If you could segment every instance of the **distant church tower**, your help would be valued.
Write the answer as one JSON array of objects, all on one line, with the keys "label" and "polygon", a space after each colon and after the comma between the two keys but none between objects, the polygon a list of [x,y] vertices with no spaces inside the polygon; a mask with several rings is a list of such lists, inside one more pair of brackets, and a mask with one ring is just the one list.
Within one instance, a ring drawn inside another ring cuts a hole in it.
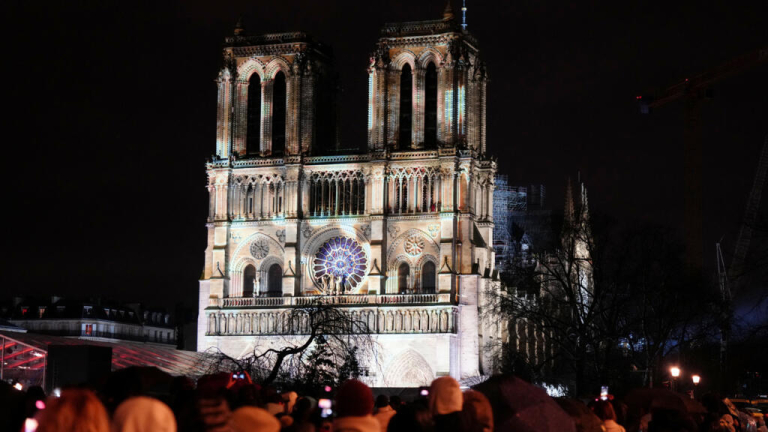
[{"label": "distant church tower", "polygon": [[[486,155],[486,74],[476,40],[456,22],[449,7],[441,20],[385,24],[369,65],[368,144],[364,151],[341,154],[336,131],[336,78],[327,48],[301,32],[251,36],[239,25],[224,46],[224,65],[219,76],[216,155],[207,165],[209,199],[208,244],[200,287],[198,350],[215,347],[232,356],[241,356],[307,332],[306,322],[288,320],[290,311],[323,296],[368,323],[381,349],[365,362],[371,385],[400,387],[424,385],[442,374],[462,379],[492,372],[493,362],[484,346],[500,342],[502,325],[482,316],[481,301],[493,267],[493,194],[496,163]],[[345,148],[362,147],[350,142]]]}]

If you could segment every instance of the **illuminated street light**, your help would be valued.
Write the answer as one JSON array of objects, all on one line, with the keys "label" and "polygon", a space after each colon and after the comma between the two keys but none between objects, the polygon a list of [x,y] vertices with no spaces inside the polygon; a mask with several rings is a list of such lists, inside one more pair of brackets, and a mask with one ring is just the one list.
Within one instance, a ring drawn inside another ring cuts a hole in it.
[{"label": "illuminated street light", "polygon": [[694,375],[692,376],[692,380],[694,384],[694,385],[698,385],[700,383],[701,377],[698,375]]},{"label": "illuminated street light", "polygon": [[681,371],[679,367],[674,366],[670,368],[670,373],[672,377],[672,388],[670,388],[674,391],[677,391],[677,379],[680,375]]}]

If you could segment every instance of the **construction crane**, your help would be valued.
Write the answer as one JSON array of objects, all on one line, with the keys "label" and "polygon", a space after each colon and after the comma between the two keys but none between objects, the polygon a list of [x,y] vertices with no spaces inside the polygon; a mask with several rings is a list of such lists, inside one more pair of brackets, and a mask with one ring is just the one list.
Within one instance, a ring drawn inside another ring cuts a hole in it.
[{"label": "construction crane", "polygon": [[732,307],[732,300],[728,276],[721,249],[720,242],[716,243],[716,257],[718,281],[721,297],[721,304],[719,320],[720,334],[720,354],[719,358],[720,362],[721,373],[725,372],[727,363],[727,348],[730,337],[731,326],[733,310]]},{"label": "construction crane", "polygon": [[746,207],[744,217],[734,249],[734,253],[728,273],[731,279],[735,279],[740,277],[744,271],[744,265],[746,260],[746,256],[752,239],[752,231],[757,219],[761,201],[762,192],[768,173],[768,135],[766,135],[758,163],[757,169]]},{"label": "construction crane", "polygon": [[768,46],[732,59],[719,66],[669,87],[655,97],[636,96],[643,114],[649,114],[651,110],[682,99],[684,103],[684,170],[685,174],[684,195],[684,217],[686,252],[686,262],[688,270],[696,270],[701,268],[703,259],[702,190],[702,141],[701,106],[704,100],[711,95],[711,86],[720,81],[758,66],[768,60]]},{"label": "construction crane", "polygon": [[735,246],[733,258],[730,266],[726,267],[723,257],[720,242],[716,243],[716,257],[718,281],[721,297],[720,330],[720,361],[721,371],[726,370],[728,342],[730,338],[733,314],[733,292],[730,285],[730,280],[735,281],[734,291],[738,292],[738,287],[743,284],[742,280],[747,253],[750,246],[752,235],[752,228],[757,220],[763,190],[768,172],[768,135],[766,135],[758,163],[757,169],[751,190],[748,198],[744,217]]}]

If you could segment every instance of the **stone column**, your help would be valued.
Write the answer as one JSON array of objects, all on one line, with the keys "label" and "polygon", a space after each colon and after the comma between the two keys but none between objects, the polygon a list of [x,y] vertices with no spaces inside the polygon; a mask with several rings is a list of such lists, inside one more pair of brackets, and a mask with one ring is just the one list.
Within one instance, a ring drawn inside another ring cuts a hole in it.
[{"label": "stone column", "polygon": [[386,142],[388,147],[398,148],[399,132],[400,89],[400,79],[401,71],[396,69],[386,70],[387,88],[387,115]]},{"label": "stone column", "polygon": [[262,91],[262,96],[261,100],[262,105],[261,120],[261,149],[262,155],[271,154],[272,146],[272,111],[273,101],[272,99],[273,81],[271,78],[267,81],[262,81],[261,85]]},{"label": "stone column", "polygon": [[413,72],[413,120],[413,137],[414,149],[420,149],[424,147],[425,112],[425,82],[426,70],[417,65],[417,67]]}]

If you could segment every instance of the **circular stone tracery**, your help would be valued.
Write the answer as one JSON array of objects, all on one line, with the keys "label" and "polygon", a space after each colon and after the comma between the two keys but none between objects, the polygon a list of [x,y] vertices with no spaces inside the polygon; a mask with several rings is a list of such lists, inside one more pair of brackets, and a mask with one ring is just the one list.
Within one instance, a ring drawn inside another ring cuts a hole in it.
[{"label": "circular stone tracery", "polygon": [[368,262],[364,249],[360,246],[356,240],[345,237],[333,237],[321,246],[315,255],[313,262],[313,275],[315,280],[318,284],[322,284],[323,279],[327,274],[334,277],[341,276],[345,285],[355,289],[362,281],[364,277]]},{"label": "circular stone tracery", "polygon": [[407,237],[405,241],[404,248],[406,253],[412,256],[418,256],[424,249],[425,243],[421,236],[417,234],[412,234]]},{"label": "circular stone tracery", "polygon": [[262,259],[268,255],[269,251],[269,246],[267,242],[263,239],[259,239],[250,244],[250,252],[253,257],[257,259]]}]

